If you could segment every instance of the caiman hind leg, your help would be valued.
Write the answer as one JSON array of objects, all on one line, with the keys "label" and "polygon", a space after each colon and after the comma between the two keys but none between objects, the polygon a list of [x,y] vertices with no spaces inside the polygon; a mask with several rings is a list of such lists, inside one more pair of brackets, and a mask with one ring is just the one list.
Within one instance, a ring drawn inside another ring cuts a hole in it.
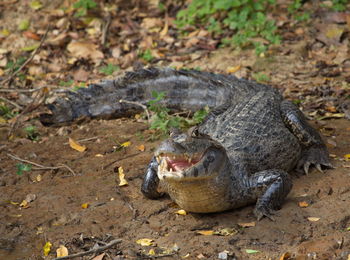
[{"label": "caiman hind leg", "polygon": [[252,196],[258,196],[256,206],[255,205],[254,213],[258,220],[259,220],[265,216],[274,221],[273,214],[274,211],[280,209],[283,202],[285,198],[291,190],[292,186],[292,181],[288,173],[281,170],[271,169],[258,172],[251,176],[248,180],[248,192],[252,194]]},{"label": "caiman hind leg", "polygon": [[322,140],[320,134],[313,128],[309,125],[304,115],[292,102],[286,100],[281,103],[281,112],[282,118],[284,122],[287,127],[297,138],[301,144],[302,148],[302,154],[297,166],[297,170],[301,170],[303,168],[307,175],[310,165],[314,165],[318,170],[322,172],[321,165],[329,168],[333,168],[332,164],[330,163],[329,154],[326,146]]},{"label": "caiman hind leg", "polygon": [[164,194],[159,192],[158,191],[159,179],[157,175],[158,167],[158,163],[155,156],[154,156],[151,161],[147,168],[143,181],[141,188],[141,190],[145,197],[149,198],[150,199],[155,199],[159,198]]}]

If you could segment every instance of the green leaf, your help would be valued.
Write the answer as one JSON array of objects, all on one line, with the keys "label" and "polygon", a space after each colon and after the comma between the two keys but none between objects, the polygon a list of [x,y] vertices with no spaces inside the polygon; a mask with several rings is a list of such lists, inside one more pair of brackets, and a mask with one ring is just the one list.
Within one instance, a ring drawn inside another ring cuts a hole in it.
[{"label": "green leaf", "polygon": [[20,50],[25,51],[29,52],[34,50],[38,48],[39,46],[38,42],[37,44],[35,44],[28,46],[24,47]]},{"label": "green leaf", "polygon": [[39,0],[35,0],[30,2],[30,7],[34,10],[38,10],[42,8],[43,5]]},{"label": "green leaf", "polygon": [[112,75],[114,72],[119,70],[120,68],[120,67],[109,63],[108,65],[100,68],[100,72],[106,75]]},{"label": "green leaf", "polygon": [[21,20],[18,26],[18,28],[20,31],[24,31],[28,29],[30,25],[30,20],[28,19],[25,19]]},{"label": "green leaf", "polygon": [[24,171],[31,171],[32,167],[33,166],[29,164],[17,163],[16,166],[17,170],[16,174],[18,175],[22,175]]},{"label": "green leaf", "polygon": [[249,249],[244,250],[247,252],[245,253],[252,254],[259,253],[259,251],[257,250]]}]

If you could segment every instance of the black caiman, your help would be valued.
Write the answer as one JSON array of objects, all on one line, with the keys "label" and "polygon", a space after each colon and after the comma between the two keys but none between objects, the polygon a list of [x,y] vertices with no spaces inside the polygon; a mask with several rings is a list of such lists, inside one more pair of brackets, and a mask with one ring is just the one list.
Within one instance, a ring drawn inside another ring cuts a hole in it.
[{"label": "black caiman", "polygon": [[[138,112],[143,109],[137,103],[145,105],[152,99],[152,91],[165,92],[166,96],[162,101],[169,109],[195,111],[207,106],[212,110],[203,122],[186,133],[172,131],[169,138],[158,147],[146,171],[141,189],[146,198],[155,199],[161,196],[160,187],[182,208],[190,212],[204,213],[217,212],[239,207],[256,202],[254,213],[259,220],[264,216],[272,219],[274,210],[279,209],[292,187],[292,182],[288,172],[295,168],[303,170],[307,173],[311,164],[321,171],[323,167],[332,167],[327,149],[318,132],[310,126],[302,112],[290,101],[284,99],[277,89],[233,76],[188,70],[179,70],[150,68],[127,73],[122,77],[115,80],[109,80],[80,89],[76,92],[67,92],[63,98],[59,98],[48,106],[52,113],[43,115],[42,122],[48,124],[58,124],[70,122],[84,117],[95,118],[113,118],[125,116]],[[120,102],[121,98],[132,102]]]}]

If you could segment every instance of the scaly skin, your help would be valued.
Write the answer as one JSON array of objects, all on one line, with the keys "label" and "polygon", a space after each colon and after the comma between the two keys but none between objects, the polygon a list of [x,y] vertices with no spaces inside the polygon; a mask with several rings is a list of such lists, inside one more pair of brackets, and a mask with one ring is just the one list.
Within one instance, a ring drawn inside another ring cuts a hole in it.
[{"label": "scaly skin", "polygon": [[146,104],[151,98],[152,91],[164,91],[167,97],[162,101],[173,110],[186,110],[195,111],[207,105],[212,109],[210,114],[190,135],[175,133],[159,147],[147,169],[141,189],[146,197],[154,199],[163,195],[158,190],[158,186],[162,186],[172,199],[185,209],[192,212],[216,212],[239,207],[256,202],[254,213],[259,220],[264,216],[272,218],[273,210],[279,209],[292,186],[291,180],[287,173],[297,166],[307,173],[310,165],[315,165],[320,171],[322,166],[331,167],[326,147],[317,131],[310,126],[301,112],[291,102],[283,100],[278,91],[268,86],[230,76],[202,72],[165,69],[161,70],[152,68],[128,73],[123,78],[91,86],[87,89],[82,89],[75,93],[69,92],[64,99],[59,99],[48,107],[52,110],[52,115],[42,116],[42,122],[49,124],[60,124],[73,121],[84,117],[117,117],[124,116],[141,109],[138,105],[117,102],[122,99]]}]

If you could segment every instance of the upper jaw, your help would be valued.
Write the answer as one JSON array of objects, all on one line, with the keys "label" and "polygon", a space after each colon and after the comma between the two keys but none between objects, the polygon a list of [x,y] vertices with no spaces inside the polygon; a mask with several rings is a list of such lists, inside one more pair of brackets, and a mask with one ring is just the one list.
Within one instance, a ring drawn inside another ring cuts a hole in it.
[{"label": "upper jaw", "polygon": [[165,153],[159,153],[156,157],[158,164],[159,164],[158,169],[158,177],[161,179],[171,178],[172,179],[181,179],[186,177],[185,172],[189,170],[200,162],[203,155],[198,153],[192,154],[190,155],[186,153],[185,154]]}]

